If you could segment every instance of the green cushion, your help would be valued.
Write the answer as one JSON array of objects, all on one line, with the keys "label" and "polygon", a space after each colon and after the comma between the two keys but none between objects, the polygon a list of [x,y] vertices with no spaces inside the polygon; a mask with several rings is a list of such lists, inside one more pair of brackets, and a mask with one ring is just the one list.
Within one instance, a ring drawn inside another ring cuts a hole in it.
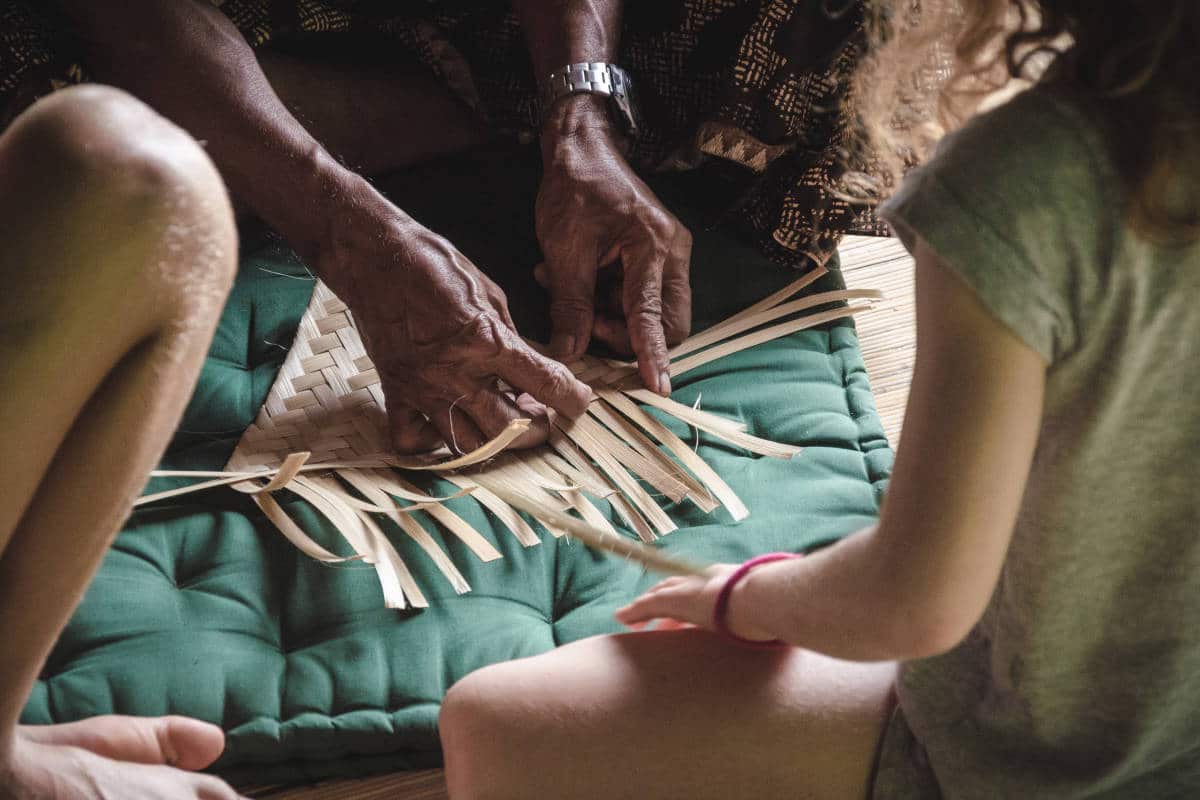
[{"label": "green cushion", "polygon": [[[357,566],[330,567],[309,560],[284,540],[244,497],[230,490],[216,490],[139,510],[122,531],[39,679],[22,719],[30,724],[66,721],[103,713],[184,714],[222,724],[229,744],[216,770],[236,779],[293,780],[435,765],[440,761],[436,724],[440,699],[455,680],[485,664],[537,653],[589,635],[619,630],[611,612],[656,578],[635,566],[542,532],[543,544],[526,549],[467,497],[450,504],[502,550],[505,559],[485,565],[426,519],[422,520],[463,571],[474,590],[458,597],[428,558],[395,528],[387,529],[434,605],[425,611],[387,611],[372,568]],[[686,505],[668,508],[682,529],[661,540],[662,548],[697,559],[735,561],[770,550],[799,550],[827,543],[872,521],[890,469],[891,454],[876,416],[852,323],[844,321],[786,337],[695,370],[677,382],[675,398],[745,422],[758,435],[806,447],[791,462],[757,457],[701,435],[698,450],[739,493],[752,515],[737,525],[722,511],[707,516]],[[195,394],[164,464],[176,468],[220,468],[272,384],[312,287],[307,273],[283,247],[270,240],[249,248]],[[428,165],[389,182],[388,191],[418,219],[447,236],[505,286],[522,330],[545,336],[545,299],[529,277],[539,255],[531,227],[537,172],[530,151],[498,148]],[[656,180],[656,189],[695,233],[693,277],[698,327],[717,321],[797,277],[725,234],[712,232],[689,209],[694,177]],[[297,500],[286,505],[325,545],[346,553],[344,542]],[[668,419],[676,433],[691,441],[693,432]],[[840,286],[836,270],[818,288]]]}]

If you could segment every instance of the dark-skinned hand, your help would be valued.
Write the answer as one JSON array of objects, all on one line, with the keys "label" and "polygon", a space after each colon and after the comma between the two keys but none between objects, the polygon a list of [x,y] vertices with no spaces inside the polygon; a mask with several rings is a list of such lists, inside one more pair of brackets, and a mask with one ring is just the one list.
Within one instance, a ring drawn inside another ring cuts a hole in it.
[{"label": "dark-skinned hand", "polygon": [[692,239],[689,231],[673,216],[629,166],[597,97],[577,94],[561,101],[553,108],[542,137],[544,173],[536,204],[536,228],[546,262],[538,269],[538,278],[551,292],[552,355],[568,363],[582,355],[593,337],[621,353],[637,356],[641,378],[647,387],[661,394],[670,394],[667,350],[689,334],[691,315],[689,272]]},{"label": "dark-skinned hand", "polygon": [[[333,250],[322,255],[317,269],[350,307],[379,376],[386,399],[394,446],[402,452],[427,450],[442,440],[461,453],[474,449],[502,431],[514,418],[533,417],[536,423],[514,446],[531,446],[544,441],[548,429],[545,406],[572,417],[582,414],[593,394],[560,363],[540,355],[520,338],[513,324],[503,291],[449,242],[415,222],[372,192],[357,209],[354,224],[342,227]],[[504,381],[513,391],[503,391],[498,381]]]}]

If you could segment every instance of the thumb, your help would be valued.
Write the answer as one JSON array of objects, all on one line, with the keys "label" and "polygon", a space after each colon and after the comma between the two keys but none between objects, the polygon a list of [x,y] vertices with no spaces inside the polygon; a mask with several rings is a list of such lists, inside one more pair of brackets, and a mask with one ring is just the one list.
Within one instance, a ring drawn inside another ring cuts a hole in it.
[{"label": "thumb", "polygon": [[439,446],[443,440],[435,427],[416,409],[397,403],[388,405],[391,443],[398,453],[413,453],[430,451]]},{"label": "thumb", "polygon": [[589,344],[593,323],[596,274],[595,269],[575,264],[548,261],[546,265],[550,286],[550,315],[552,324],[551,355],[568,364],[582,356]]}]

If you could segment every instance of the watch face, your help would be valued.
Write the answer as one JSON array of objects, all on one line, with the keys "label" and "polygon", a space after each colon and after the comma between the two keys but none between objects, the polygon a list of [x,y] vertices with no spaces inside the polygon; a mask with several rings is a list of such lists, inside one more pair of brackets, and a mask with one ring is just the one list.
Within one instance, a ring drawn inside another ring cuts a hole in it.
[{"label": "watch face", "polygon": [[632,82],[624,71],[615,68],[611,70],[613,90],[613,100],[625,125],[627,133],[634,136],[638,135],[641,125],[641,121],[639,117],[637,100]]}]

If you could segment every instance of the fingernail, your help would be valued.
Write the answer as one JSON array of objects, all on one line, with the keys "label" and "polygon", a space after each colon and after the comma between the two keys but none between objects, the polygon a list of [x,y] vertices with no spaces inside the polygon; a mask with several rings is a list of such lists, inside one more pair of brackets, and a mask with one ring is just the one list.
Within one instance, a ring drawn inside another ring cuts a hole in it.
[{"label": "fingernail", "polygon": [[557,340],[557,344],[555,348],[556,354],[561,357],[567,357],[572,356],[576,353],[577,337],[570,335],[564,335]]},{"label": "fingernail", "polygon": [[535,416],[544,417],[547,412],[547,407],[529,395],[522,393],[515,398],[515,404],[520,411],[531,416]]},{"label": "fingernail", "polygon": [[670,394],[672,390],[669,372],[670,371],[664,370],[659,373],[659,393],[665,396]]}]

